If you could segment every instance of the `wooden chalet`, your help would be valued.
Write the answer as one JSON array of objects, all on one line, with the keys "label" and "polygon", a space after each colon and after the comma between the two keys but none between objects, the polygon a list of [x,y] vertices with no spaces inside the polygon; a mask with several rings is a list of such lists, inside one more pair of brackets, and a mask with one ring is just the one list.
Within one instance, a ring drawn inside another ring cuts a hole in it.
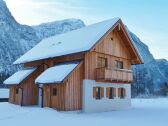
[{"label": "wooden chalet", "polygon": [[43,40],[33,48],[13,63],[16,64],[23,64],[26,70],[22,71],[30,71],[26,74],[14,74],[3,83],[10,85],[10,95],[9,102],[11,103],[23,105],[38,105],[42,107],[50,107],[61,111],[82,110],[85,112],[89,112],[106,111],[125,108],[129,107],[131,103],[131,87],[130,85],[133,81],[133,74],[131,68],[131,64],[142,64],[143,62],[121,19],[115,18],[104,21],[91,25],[66,33],[48,38]]}]

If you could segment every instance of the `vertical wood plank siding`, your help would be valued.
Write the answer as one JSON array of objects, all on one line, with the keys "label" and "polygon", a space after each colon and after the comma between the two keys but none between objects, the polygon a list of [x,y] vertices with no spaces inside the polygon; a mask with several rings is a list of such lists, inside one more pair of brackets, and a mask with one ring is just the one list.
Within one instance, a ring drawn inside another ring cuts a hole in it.
[{"label": "vertical wood plank siding", "polygon": [[[49,107],[54,108],[58,110],[70,111],[71,110],[78,110],[82,109],[82,90],[83,72],[83,63],[82,61],[68,77],[63,83],[57,84],[52,84],[44,85],[43,88],[44,94],[43,98],[44,97],[43,103],[44,107]],[[55,96],[52,95],[53,88],[57,88],[57,95]]]},{"label": "vertical wood plank siding", "polygon": [[114,69],[115,67],[115,60],[118,60],[123,62],[124,69],[126,69],[130,70],[131,68],[131,59],[130,54],[127,49],[125,44],[124,44],[125,42],[120,36],[117,30],[115,30],[112,32],[107,36],[99,43],[97,44],[93,50],[93,51],[85,53],[85,61],[84,59],[85,67],[85,79],[89,79],[94,80],[96,79],[96,68],[98,68],[97,63],[98,56],[99,57],[106,58],[108,63],[107,64],[107,68],[110,69]]},{"label": "vertical wood plank siding", "polygon": [[[37,105],[38,103],[38,87],[35,83],[35,79],[41,74],[43,70],[43,66],[39,66],[34,72],[18,85],[10,86],[10,91],[9,102],[12,103],[20,105],[22,103],[22,105]],[[20,89],[18,94],[16,94],[16,88],[20,88],[22,89],[22,93]],[[22,98],[22,101],[21,100]]]}]

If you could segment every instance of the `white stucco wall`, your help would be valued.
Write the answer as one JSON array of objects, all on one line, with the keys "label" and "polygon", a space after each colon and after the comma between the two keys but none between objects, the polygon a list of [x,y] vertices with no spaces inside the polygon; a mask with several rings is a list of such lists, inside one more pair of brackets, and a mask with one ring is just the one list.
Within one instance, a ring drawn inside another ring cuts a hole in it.
[{"label": "white stucco wall", "polygon": [[[131,107],[131,85],[129,84],[118,84],[103,82],[97,82],[93,80],[83,80],[83,104],[82,108],[83,112],[98,112],[109,111],[114,110],[127,109]],[[102,99],[98,100],[94,99],[93,96],[93,87],[94,87],[97,86],[104,87],[104,97]],[[106,98],[106,87],[115,87],[116,89],[116,97],[114,99],[110,99]],[[118,88],[122,88],[122,87],[126,89],[126,97],[124,99],[120,99],[118,96]]]}]

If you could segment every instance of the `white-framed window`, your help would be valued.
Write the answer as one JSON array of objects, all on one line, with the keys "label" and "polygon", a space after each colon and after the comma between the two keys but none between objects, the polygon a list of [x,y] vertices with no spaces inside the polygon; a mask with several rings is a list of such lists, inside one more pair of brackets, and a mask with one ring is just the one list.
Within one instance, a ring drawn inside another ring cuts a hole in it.
[{"label": "white-framed window", "polygon": [[124,99],[126,96],[126,89],[124,88],[118,88],[118,97],[122,99]]},{"label": "white-framed window", "polygon": [[106,97],[110,99],[114,99],[116,96],[116,88],[112,87],[107,87],[106,90]]},{"label": "white-framed window", "polygon": [[93,98],[97,99],[98,100],[99,100],[104,97],[104,88],[102,87],[93,87]]}]

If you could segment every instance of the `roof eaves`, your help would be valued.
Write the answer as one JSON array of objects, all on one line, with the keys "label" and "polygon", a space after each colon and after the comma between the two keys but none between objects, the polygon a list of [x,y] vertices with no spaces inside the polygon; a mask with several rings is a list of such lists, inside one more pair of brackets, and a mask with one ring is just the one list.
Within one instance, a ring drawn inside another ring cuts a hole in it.
[{"label": "roof eaves", "polygon": [[112,30],[116,28],[118,24],[121,19],[119,17],[117,22],[116,20],[116,22],[113,26],[112,25],[110,29],[109,27],[109,29],[96,43],[87,51],[89,51],[93,50],[96,45],[100,42],[102,42],[100,41],[104,39],[103,38],[107,35],[112,31],[114,31]]},{"label": "roof eaves", "polygon": [[137,55],[138,55],[138,57],[140,60],[141,64],[145,63],[144,62],[140,54],[139,53],[139,52],[134,42],[130,36],[130,35],[126,29],[122,21],[123,20],[120,20],[121,24],[123,24],[124,28],[125,31],[127,35],[130,40],[132,45],[135,50]]},{"label": "roof eaves", "polygon": [[59,84],[64,83],[75,69],[80,65],[82,61],[80,61],[78,65],[65,77],[62,81],[57,81],[50,83],[42,83],[36,82],[36,84]]}]

